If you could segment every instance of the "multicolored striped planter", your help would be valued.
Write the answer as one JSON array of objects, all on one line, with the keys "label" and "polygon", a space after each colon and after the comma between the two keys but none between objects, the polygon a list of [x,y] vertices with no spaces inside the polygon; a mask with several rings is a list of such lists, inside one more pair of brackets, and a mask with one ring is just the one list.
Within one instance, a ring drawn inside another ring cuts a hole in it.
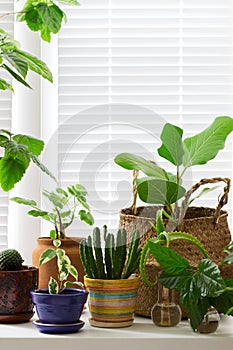
[{"label": "multicolored striped planter", "polygon": [[136,305],[136,299],[137,293],[140,283],[140,278],[136,276],[128,279],[108,280],[84,278],[84,283],[89,293],[88,296],[88,304],[91,315],[90,323],[95,326],[104,327],[121,327],[130,326],[133,322]]}]

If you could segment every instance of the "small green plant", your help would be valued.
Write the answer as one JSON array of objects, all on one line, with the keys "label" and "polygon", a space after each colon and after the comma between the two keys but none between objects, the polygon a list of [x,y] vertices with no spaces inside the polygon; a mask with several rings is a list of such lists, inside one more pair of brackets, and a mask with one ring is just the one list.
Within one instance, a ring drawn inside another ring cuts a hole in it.
[{"label": "small green plant", "polygon": [[134,232],[131,239],[128,254],[127,251],[127,234],[125,229],[119,229],[116,237],[111,233],[107,233],[107,227],[104,225],[104,240],[105,242],[103,250],[101,244],[101,237],[100,230],[97,226],[93,231],[93,238],[89,235],[87,239],[80,242],[80,255],[87,277],[97,279],[126,279],[138,269],[141,251],[138,249],[139,245],[140,235],[138,231]]},{"label": "small green plant", "polygon": [[3,155],[0,160],[0,186],[4,191],[8,191],[12,189],[16,183],[20,181],[24,175],[30,164],[32,162],[37,166],[44,172],[56,181],[55,177],[51,174],[47,168],[42,164],[38,158],[42,151],[44,147],[44,142],[40,140],[27,135],[18,134],[14,134],[6,130],[0,129],[0,147],[4,151]]},{"label": "small green plant", "polygon": [[[162,268],[162,274],[159,276],[158,281],[168,288],[178,290],[180,294],[180,301],[187,310],[191,327],[195,331],[201,323],[207,311],[211,306],[225,314],[233,315],[233,311],[232,307],[233,303],[233,278],[223,278],[218,265],[216,264],[208,258],[201,259],[198,266],[193,266],[184,258],[168,247],[156,243],[152,241],[148,241],[149,248],[154,257]],[[228,263],[233,261],[233,254],[231,253],[226,261],[221,262],[221,264]]]},{"label": "small green plant", "polygon": [[[15,197],[11,198],[12,201],[34,208],[27,213],[34,217],[40,217],[49,222],[53,224],[54,229],[50,231],[50,237],[53,239],[61,239],[66,237],[65,231],[73,222],[77,218],[86,223],[90,225],[94,225],[94,219],[90,211],[90,208],[86,200],[87,192],[84,186],[77,184],[66,187],[66,189],[58,188],[54,191],[43,191],[43,195],[49,200],[53,207],[51,212],[45,211],[39,208],[37,204],[34,200],[31,200],[20,197]],[[78,210],[81,205],[82,209]]]},{"label": "small green plant", "polygon": [[[143,172],[147,176],[136,180],[137,192],[141,200],[145,202],[159,205],[163,205],[166,211],[177,224],[182,220],[182,216],[186,208],[179,209],[178,200],[185,196],[186,190],[183,186],[183,179],[184,175],[189,168],[196,165],[202,165],[215,158],[219,151],[224,148],[225,141],[227,137],[233,130],[233,121],[232,117],[222,116],[216,118],[210,126],[198,134],[183,140],[183,130],[177,126],[167,123],[164,126],[161,135],[162,144],[157,150],[159,155],[172,163],[175,168],[174,174],[169,172],[154,163],[139,156],[128,153],[124,153],[120,154],[115,157],[115,162],[122,167],[129,170],[138,170]],[[204,189],[203,194],[209,190]]]},{"label": "small green plant", "polygon": [[23,259],[21,255],[17,250],[13,249],[6,249],[0,252],[0,270],[3,271],[17,271],[22,269],[23,268],[22,264],[24,260]]},{"label": "small green plant", "polygon": [[[46,263],[50,261],[55,258],[57,259],[57,280],[52,277],[51,276],[48,284],[49,294],[57,294],[61,293],[65,288],[70,286],[74,284],[79,286],[79,287],[83,288],[83,284],[80,282],[78,282],[78,272],[76,268],[72,265],[70,259],[66,254],[65,250],[61,249],[61,241],[56,238],[53,242],[55,249],[51,248],[46,249],[41,255],[39,263],[41,265]],[[75,281],[68,281],[67,279],[69,275],[74,277]]]}]

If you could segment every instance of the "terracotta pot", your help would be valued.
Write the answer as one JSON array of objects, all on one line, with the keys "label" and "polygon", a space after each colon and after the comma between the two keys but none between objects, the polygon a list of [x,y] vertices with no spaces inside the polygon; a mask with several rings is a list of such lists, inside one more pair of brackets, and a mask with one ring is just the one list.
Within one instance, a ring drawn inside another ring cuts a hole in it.
[{"label": "terracotta pot", "polygon": [[[52,239],[48,237],[41,237],[37,239],[38,246],[32,252],[32,264],[39,267],[39,276],[38,288],[47,288],[50,277],[51,276],[57,280],[57,265],[56,259],[54,259],[40,266],[39,266],[39,262],[40,256],[46,249],[50,248],[54,248],[52,243]],[[83,266],[80,258],[79,249],[79,243],[84,238],[73,237],[75,238],[71,238],[61,239],[61,248],[65,250],[71,261],[72,265],[74,265],[78,271],[79,276],[78,278],[80,282],[83,282],[84,272]],[[75,280],[70,276],[69,281]]]},{"label": "terracotta pot", "polygon": [[33,315],[33,305],[32,300],[30,295],[30,291],[37,288],[38,280],[38,268],[29,266],[23,266],[23,269],[18,271],[0,271],[0,323],[17,323],[26,322],[30,320]]},{"label": "terracotta pot", "polygon": [[84,283],[89,293],[88,296],[88,304],[91,315],[90,324],[99,327],[122,327],[131,326],[133,323],[134,315],[136,304],[137,291],[140,283],[140,277],[135,277],[127,279],[109,280],[95,279],[87,278],[85,275],[84,279]]}]

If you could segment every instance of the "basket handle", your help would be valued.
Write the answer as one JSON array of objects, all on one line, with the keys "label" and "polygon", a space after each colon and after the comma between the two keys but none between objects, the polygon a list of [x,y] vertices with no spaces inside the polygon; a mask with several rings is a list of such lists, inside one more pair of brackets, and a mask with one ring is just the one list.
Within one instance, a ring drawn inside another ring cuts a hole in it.
[{"label": "basket handle", "polygon": [[231,180],[228,178],[214,177],[216,178],[205,178],[200,181],[192,186],[191,189],[186,192],[184,199],[181,205],[180,216],[179,214],[178,225],[178,229],[180,226],[182,221],[185,216],[188,207],[188,203],[191,196],[199,187],[208,183],[212,183],[211,184],[219,182],[224,182],[226,185],[223,190],[223,194],[219,197],[218,204],[215,211],[214,218],[214,224],[217,224],[219,219],[220,213],[221,210],[224,205],[227,204],[229,191],[230,189]]},{"label": "basket handle", "polygon": [[137,201],[137,190],[136,181],[138,177],[139,173],[139,171],[137,170],[133,170],[133,179],[132,183],[133,191],[133,202],[130,208],[132,211],[133,215],[136,215],[137,209],[136,203]]}]

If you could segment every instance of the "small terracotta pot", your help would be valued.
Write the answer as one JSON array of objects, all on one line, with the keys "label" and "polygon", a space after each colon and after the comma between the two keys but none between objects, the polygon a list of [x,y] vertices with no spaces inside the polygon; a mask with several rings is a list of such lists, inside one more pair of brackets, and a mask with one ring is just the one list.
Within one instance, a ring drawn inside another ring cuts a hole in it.
[{"label": "small terracotta pot", "polygon": [[0,323],[17,323],[26,322],[30,320],[33,315],[33,305],[30,293],[31,290],[37,288],[38,280],[38,268],[29,266],[23,266],[23,269],[18,271],[0,271]]},{"label": "small terracotta pot", "polygon": [[[38,288],[47,288],[50,277],[51,276],[57,280],[57,263],[56,258],[40,266],[39,266],[39,262],[40,256],[46,249],[51,248],[55,248],[52,243],[52,239],[48,237],[41,237],[37,239],[38,246],[32,251],[32,261],[33,265],[39,267],[39,278]],[[76,267],[79,275],[78,280],[83,283],[84,271],[83,266],[80,257],[79,251],[79,247],[80,241],[84,238],[75,237],[71,238],[61,239],[61,248],[65,250],[71,261],[72,265]],[[71,275],[69,279],[70,281],[74,280],[72,276]]]},{"label": "small terracotta pot", "polygon": [[140,283],[140,277],[134,277],[127,279],[109,280],[95,279],[87,278],[85,275],[84,279],[84,283],[89,293],[88,296],[88,304],[91,315],[90,323],[94,326],[101,327],[123,327],[132,325],[136,306],[136,299],[137,293]]}]

